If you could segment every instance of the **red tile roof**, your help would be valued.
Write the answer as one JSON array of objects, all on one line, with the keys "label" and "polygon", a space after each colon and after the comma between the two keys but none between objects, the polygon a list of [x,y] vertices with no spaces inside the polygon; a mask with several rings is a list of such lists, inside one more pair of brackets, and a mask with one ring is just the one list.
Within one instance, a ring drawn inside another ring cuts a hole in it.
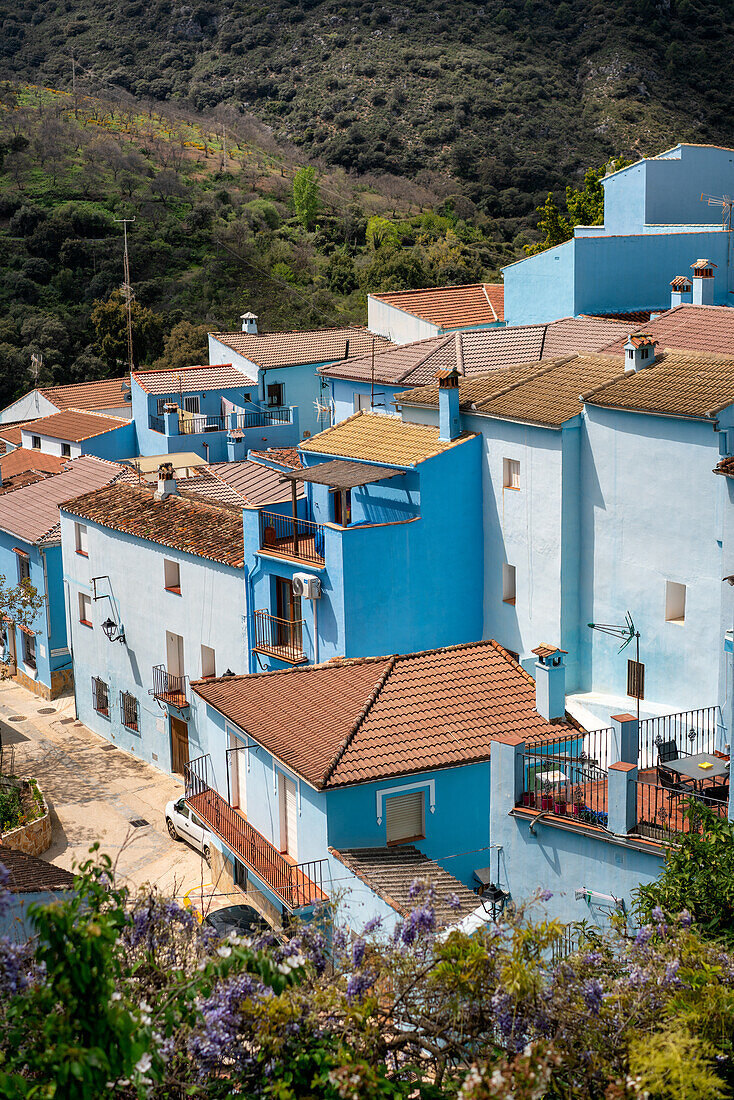
[{"label": "red tile roof", "polygon": [[[657,341],[660,348],[665,348],[725,354],[734,354],[734,308],[726,306],[711,306],[684,304],[667,311],[657,318],[645,324],[645,331]],[[623,336],[606,345],[603,350],[608,353],[622,355],[627,337]]]},{"label": "red tile roof", "polygon": [[24,431],[70,442],[81,442],[129,424],[129,420],[94,412],[67,409],[35,420],[25,426]]},{"label": "red tile roof", "polygon": [[7,479],[22,473],[32,471],[38,473],[49,473],[53,474],[61,472],[69,462],[69,458],[47,454],[35,449],[20,447],[0,457],[0,472],[4,483]]},{"label": "red tile roof", "polygon": [[504,320],[504,284],[477,283],[457,286],[439,287],[375,294],[369,295],[374,299],[399,309],[443,328],[457,328],[485,324],[491,324]]},{"label": "red tile roof", "polygon": [[[241,508],[247,505],[258,507],[290,501],[292,497],[291,482],[284,482],[281,472],[275,468],[251,461],[217,463],[203,468],[187,479],[178,478],[179,488],[205,497],[213,502],[219,502]],[[299,497],[304,496],[304,486],[300,483],[296,490]]]},{"label": "red tile roof", "polygon": [[132,377],[144,392],[156,395],[169,395],[214,389],[237,389],[250,388],[256,384],[257,380],[231,364],[216,364],[211,366],[197,365],[170,370],[140,370],[133,372]]},{"label": "red tile roof", "polygon": [[250,450],[249,455],[254,461],[263,460],[274,462],[281,466],[293,469],[299,469],[303,468],[303,464],[300,458],[297,447],[291,448],[269,448],[264,451],[258,451]]},{"label": "red tile roof", "polygon": [[46,541],[57,536],[60,521],[59,505],[70,498],[107,484],[121,474],[121,466],[90,456],[84,456],[68,462],[68,467],[65,471],[28,486],[0,496],[0,529],[11,533],[28,542]]},{"label": "red tile roof", "polygon": [[243,565],[243,537],[242,516],[240,508],[228,508],[188,496],[173,495],[161,500],[155,499],[153,489],[147,485],[132,485],[126,480],[66,501],[63,506],[64,511],[112,530],[120,531],[138,538],[239,568]]},{"label": "red tile roof", "polygon": [[33,421],[24,421],[6,425],[0,424],[0,441],[6,442],[20,448],[22,441],[22,429],[28,426]]},{"label": "red tile roof", "polygon": [[492,740],[519,736],[532,739],[557,737],[564,724],[546,722],[535,710],[535,681],[497,642],[487,641],[404,655],[346,660],[291,670],[198,681],[192,685],[195,692],[317,788],[335,787],[488,759]]},{"label": "red tile roof", "polygon": [[0,845],[0,864],[4,865],[9,873],[8,888],[11,893],[44,893],[71,889],[74,884],[74,874],[67,870],[57,867],[45,860]]},{"label": "red tile roof", "polygon": [[130,404],[129,376],[114,378],[62,386],[40,388],[39,392],[60,409],[72,408],[79,409],[118,409]]},{"label": "red tile roof", "polygon": [[259,367],[287,366],[322,363],[365,355],[372,350],[373,342],[377,351],[392,345],[383,337],[374,335],[361,325],[321,330],[248,334],[241,332],[209,334],[216,340]]},{"label": "red tile roof", "polygon": [[637,371],[623,372],[621,362],[617,376],[582,394],[582,399],[588,404],[637,412],[700,419],[708,419],[734,403],[734,356],[680,351],[675,350],[658,354],[653,364]]},{"label": "red tile roof", "polygon": [[730,456],[720,459],[720,461],[714,469],[715,473],[724,475],[730,477],[734,477],[734,457]]}]

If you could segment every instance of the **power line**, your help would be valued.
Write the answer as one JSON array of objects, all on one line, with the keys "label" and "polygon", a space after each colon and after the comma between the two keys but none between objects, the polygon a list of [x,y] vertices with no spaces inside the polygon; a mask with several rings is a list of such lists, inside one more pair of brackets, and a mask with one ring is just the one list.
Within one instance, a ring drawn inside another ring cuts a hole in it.
[{"label": "power line", "polygon": [[133,218],[114,219],[118,223],[122,223],[124,232],[124,279],[121,289],[125,301],[126,311],[127,343],[129,369],[132,374],[134,369],[132,327],[132,301],[134,297],[130,280],[127,234],[127,224],[132,224],[137,219]]}]

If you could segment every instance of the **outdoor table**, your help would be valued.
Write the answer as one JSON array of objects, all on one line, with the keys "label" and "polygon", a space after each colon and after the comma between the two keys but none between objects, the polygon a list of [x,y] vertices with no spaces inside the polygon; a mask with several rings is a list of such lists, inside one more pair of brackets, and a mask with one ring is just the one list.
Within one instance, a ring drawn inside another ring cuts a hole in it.
[{"label": "outdoor table", "polygon": [[[708,753],[701,753],[674,760],[666,761],[663,766],[668,770],[675,772],[685,779],[700,783],[707,779],[715,779],[729,775],[729,761]],[[702,769],[700,765],[705,762],[710,763],[712,767]]]}]

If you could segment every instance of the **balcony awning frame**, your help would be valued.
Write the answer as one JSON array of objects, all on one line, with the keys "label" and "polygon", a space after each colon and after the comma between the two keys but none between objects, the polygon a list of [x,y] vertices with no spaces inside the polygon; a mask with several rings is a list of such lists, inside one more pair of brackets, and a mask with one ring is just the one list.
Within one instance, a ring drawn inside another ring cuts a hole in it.
[{"label": "balcony awning frame", "polygon": [[335,459],[296,470],[282,472],[283,479],[294,483],[300,481],[326,485],[336,490],[343,491],[399,476],[404,476],[408,472],[403,469],[340,459]]}]

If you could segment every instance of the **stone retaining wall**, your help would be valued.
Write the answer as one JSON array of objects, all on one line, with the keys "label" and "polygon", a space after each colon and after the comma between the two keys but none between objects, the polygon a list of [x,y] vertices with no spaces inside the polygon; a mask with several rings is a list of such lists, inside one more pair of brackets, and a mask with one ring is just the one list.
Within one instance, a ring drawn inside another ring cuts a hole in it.
[{"label": "stone retaining wall", "polygon": [[5,847],[34,856],[39,856],[49,849],[52,842],[52,829],[49,809],[39,789],[43,800],[43,811],[42,816],[27,824],[8,831],[0,836],[0,847]]}]

